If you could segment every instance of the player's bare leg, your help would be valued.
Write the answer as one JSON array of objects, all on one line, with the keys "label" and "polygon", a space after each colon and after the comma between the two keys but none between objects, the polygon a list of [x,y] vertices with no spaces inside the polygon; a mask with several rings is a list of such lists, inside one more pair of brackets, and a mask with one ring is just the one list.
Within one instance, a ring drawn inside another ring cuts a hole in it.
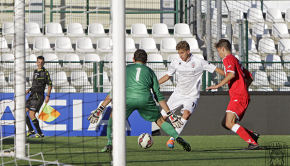
[{"label": "player's bare leg", "polygon": [[[156,121],[154,122],[168,134],[174,138],[182,147],[183,145],[183,149],[186,151],[190,151],[191,149],[191,147],[189,143],[188,143],[180,137],[179,137],[177,132],[172,125],[166,122],[165,121],[163,117],[161,117]],[[173,143],[174,145],[174,142]]]},{"label": "player's bare leg", "polygon": [[[183,125],[179,128],[175,128],[176,132],[177,130],[178,135],[180,135],[187,123],[189,118],[190,118],[191,114],[191,112],[187,110],[184,110],[183,114],[181,118],[181,120],[183,123]],[[170,148],[174,148],[174,146],[175,138],[171,137],[167,142],[167,146]]]},{"label": "player's bare leg", "polygon": [[222,125],[224,127],[227,129],[231,129],[232,131],[236,133],[245,141],[250,145],[245,149],[249,150],[253,150],[260,149],[259,145],[257,143],[250,134],[251,132],[250,130],[246,129],[238,124],[237,121],[237,119],[236,114],[235,114],[231,112],[227,112],[223,120]]}]

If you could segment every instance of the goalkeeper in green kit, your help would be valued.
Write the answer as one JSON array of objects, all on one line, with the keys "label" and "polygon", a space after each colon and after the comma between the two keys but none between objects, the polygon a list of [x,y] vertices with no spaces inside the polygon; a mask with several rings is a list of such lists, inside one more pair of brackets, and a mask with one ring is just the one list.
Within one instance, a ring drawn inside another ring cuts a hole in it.
[{"label": "goalkeeper in green kit", "polygon": [[[178,143],[182,146],[185,151],[190,151],[191,149],[190,144],[188,143],[179,136],[174,127],[181,128],[182,123],[177,117],[177,116],[170,111],[165,101],[164,97],[160,92],[158,80],[153,70],[146,66],[147,58],[147,54],[144,50],[138,49],[134,54],[134,59],[133,57],[134,64],[128,65],[126,67],[126,120],[134,110],[138,110],[141,117],[147,121],[154,122],[166,132],[166,133],[175,138]],[[99,107],[98,109],[92,112],[88,119],[91,123],[97,123],[98,120],[106,106],[111,102],[110,94],[109,93],[104,101]],[[108,143],[105,147],[101,152],[108,152],[112,151],[112,140],[111,136],[112,130],[112,113],[108,122],[107,133]],[[153,96],[150,90],[152,89],[155,99],[160,105],[167,113],[172,124],[167,123],[162,117],[158,107],[153,99]]]}]

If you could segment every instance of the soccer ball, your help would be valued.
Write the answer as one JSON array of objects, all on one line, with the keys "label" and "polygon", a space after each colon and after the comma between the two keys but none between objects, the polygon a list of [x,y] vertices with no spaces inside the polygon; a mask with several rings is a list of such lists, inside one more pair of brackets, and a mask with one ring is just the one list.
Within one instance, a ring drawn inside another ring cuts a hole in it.
[{"label": "soccer ball", "polygon": [[138,143],[140,147],[146,149],[146,148],[150,148],[153,144],[153,139],[151,135],[147,133],[142,133],[139,137],[138,139]]}]

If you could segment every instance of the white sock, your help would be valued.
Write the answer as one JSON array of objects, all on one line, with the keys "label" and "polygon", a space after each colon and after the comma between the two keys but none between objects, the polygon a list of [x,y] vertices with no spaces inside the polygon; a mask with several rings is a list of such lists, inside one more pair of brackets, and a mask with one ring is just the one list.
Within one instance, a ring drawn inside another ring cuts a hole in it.
[{"label": "white sock", "polygon": [[186,120],[182,118],[181,117],[181,121],[183,122],[183,126],[182,124],[181,128],[175,128],[175,129],[178,133],[179,136],[183,130],[185,126],[188,121],[189,120]]}]

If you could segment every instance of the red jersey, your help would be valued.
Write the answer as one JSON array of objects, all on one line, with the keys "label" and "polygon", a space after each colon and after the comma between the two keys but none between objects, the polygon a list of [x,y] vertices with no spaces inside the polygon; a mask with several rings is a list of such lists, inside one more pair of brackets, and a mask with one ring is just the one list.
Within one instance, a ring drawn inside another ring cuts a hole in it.
[{"label": "red jersey", "polygon": [[228,82],[230,98],[235,97],[233,96],[238,97],[240,96],[250,98],[245,80],[246,79],[250,78],[252,75],[249,71],[244,68],[243,67],[240,61],[231,54],[228,54],[223,60],[225,74],[227,75],[227,73],[231,72],[235,74],[235,77]]}]

